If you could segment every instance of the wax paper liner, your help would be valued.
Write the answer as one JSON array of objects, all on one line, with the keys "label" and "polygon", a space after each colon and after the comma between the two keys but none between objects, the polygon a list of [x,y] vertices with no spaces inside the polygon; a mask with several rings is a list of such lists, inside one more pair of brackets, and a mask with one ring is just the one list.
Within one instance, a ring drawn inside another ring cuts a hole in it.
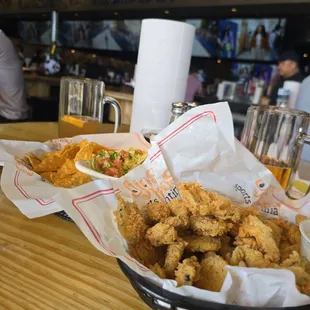
[{"label": "wax paper liner", "polygon": [[[196,108],[189,111],[156,136],[145,162],[122,178],[113,183],[101,180],[70,190],[64,189],[54,198],[73,219],[93,245],[99,250],[109,255],[119,258],[135,271],[168,290],[184,295],[210,301],[247,306],[276,307],[284,307],[310,304],[310,297],[299,293],[296,287],[294,274],[287,270],[245,268],[228,266],[228,273],[221,292],[212,292],[188,286],[176,287],[176,282],[172,280],[162,280],[130,256],[127,251],[127,245],[119,233],[114,220],[113,212],[117,207],[116,194],[137,202],[140,207],[154,200],[167,201],[179,196],[175,186],[178,182],[197,181],[207,188],[228,196],[245,207],[254,205],[261,209],[267,217],[276,217],[283,216],[294,222],[296,214],[302,210],[304,214],[310,214],[305,205],[300,206],[296,201],[293,209],[277,200],[285,194],[273,176],[262,164],[238,142],[234,140],[231,114],[226,103],[213,104]],[[262,198],[264,206],[259,206]]]},{"label": "wax paper liner", "polygon": [[54,200],[54,196],[60,191],[60,188],[54,186],[49,183],[44,181],[41,176],[33,172],[31,167],[24,161],[24,157],[25,153],[33,152],[39,156],[44,153],[42,152],[59,150],[66,144],[70,142],[78,142],[85,138],[89,141],[93,141],[110,148],[121,149],[127,149],[131,147],[147,150],[149,145],[140,133],[123,133],[121,134],[104,134],[76,136],[71,139],[56,139],[48,141],[44,143],[6,140],[0,140],[0,161],[4,165],[1,177],[1,187],[4,193],[19,209],[23,214],[30,218],[34,218],[57,212],[64,209]]}]

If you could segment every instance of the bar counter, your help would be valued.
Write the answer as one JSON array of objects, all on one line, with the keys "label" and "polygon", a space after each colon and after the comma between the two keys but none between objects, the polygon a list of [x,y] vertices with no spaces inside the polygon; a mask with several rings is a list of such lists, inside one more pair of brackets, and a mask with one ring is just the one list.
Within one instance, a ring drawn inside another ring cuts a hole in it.
[{"label": "bar counter", "polygon": [[[148,309],[140,299],[120,270],[115,259],[105,255],[94,248],[75,224],[66,221],[53,215],[31,220],[25,217],[4,195],[0,189],[0,309],[22,310],[26,309],[37,310],[81,310],[124,309],[141,310]],[[0,125],[0,139],[6,139],[43,141],[57,137],[57,123],[13,123]],[[105,132],[112,132],[114,125],[105,125]],[[127,131],[129,127],[123,126],[121,131]]]}]

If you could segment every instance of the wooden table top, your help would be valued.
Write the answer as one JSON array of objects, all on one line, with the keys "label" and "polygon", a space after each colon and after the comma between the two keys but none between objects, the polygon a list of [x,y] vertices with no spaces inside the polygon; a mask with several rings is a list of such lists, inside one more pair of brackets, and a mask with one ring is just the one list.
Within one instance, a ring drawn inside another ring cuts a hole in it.
[{"label": "wooden table top", "polygon": [[[120,270],[115,259],[105,255],[94,248],[75,224],[66,221],[53,215],[31,220],[25,217],[4,195],[0,189],[0,309],[11,310],[81,310],[104,309],[148,309],[148,307],[143,303]],[[0,124],[0,139],[28,140],[43,141],[57,137],[57,123],[17,123],[17,124]],[[112,132],[113,125],[105,126],[106,132]],[[126,132],[126,127],[121,129]]]}]

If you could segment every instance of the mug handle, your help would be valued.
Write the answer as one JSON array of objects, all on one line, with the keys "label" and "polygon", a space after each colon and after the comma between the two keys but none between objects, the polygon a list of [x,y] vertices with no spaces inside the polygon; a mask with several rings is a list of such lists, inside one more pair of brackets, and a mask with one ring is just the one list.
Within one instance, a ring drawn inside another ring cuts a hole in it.
[{"label": "mug handle", "polygon": [[122,119],[121,114],[121,107],[117,100],[111,97],[105,97],[103,100],[103,105],[107,103],[108,104],[112,105],[113,109],[114,107],[115,115],[115,120],[114,133],[117,133],[119,126],[121,126]]},{"label": "mug handle", "polygon": [[[310,186],[309,184],[308,189],[301,198],[296,198],[290,195],[290,190],[293,183],[293,179],[297,170],[298,166],[296,166],[295,170],[294,168],[294,173],[292,174],[290,179],[289,182],[290,186],[289,187],[286,191],[286,195],[289,196],[287,197],[293,200],[298,200],[305,197],[306,196],[310,193]],[[310,135],[306,133],[301,133],[297,139],[298,142],[303,144],[307,144],[310,145]]]}]

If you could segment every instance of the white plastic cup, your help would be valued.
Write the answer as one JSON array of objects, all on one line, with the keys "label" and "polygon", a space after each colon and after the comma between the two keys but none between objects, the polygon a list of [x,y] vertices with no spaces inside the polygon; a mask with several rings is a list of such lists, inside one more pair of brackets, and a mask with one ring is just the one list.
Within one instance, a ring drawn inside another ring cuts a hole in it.
[{"label": "white plastic cup", "polygon": [[301,240],[301,255],[304,256],[310,261],[310,220],[305,220],[299,226],[302,237]]}]

